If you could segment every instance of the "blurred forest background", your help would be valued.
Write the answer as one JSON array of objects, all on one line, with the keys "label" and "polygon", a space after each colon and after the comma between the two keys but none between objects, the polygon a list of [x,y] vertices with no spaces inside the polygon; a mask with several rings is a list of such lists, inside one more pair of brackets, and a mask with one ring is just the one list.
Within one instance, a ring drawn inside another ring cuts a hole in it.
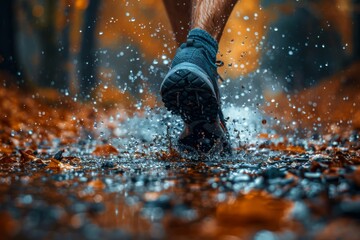
[{"label": "blurred forest background", "polygon": [[[51,95],[57,92],[75,99],[96,101],[106,103],[119,102],[126,108],[158,105],[158,88],[170,64],[176,48],[170,25],[162,1],[154,0],[127,1],[121,0],[3,0],[0,3],[0,80],[2,87],[15,85],[24,90],[47,89],[40,94]],[[324,96],[323,101],[329,102],[339,89],[348,88],[349,92],[343,91],[341,97],[350,97],[349,106],[345,114],[353,115],[359,101],[358,93],[359,87],[359,40],[360,0],[243,0],[238,2],[225,29],[220,45],[219,59],[225,61],[225,66],[219,70],[225,80],[224,87],[227,97],[226,101],[238,104],[254,104],[268,99],[269,112],[277,111],[270,102],[277,102],[276,109],[283,103],[282,113],[290,112],[289,118],[299,117],[304,112],[309,113],[315,106],[314,96]],[[290,97],[300,93],[303,97],[300,108],[287,103]],[[323,85],[324,81],[333,84],[324,92]],[[340,119],[344,114],[344,108],[339,113]],[[329,113],[329,108],[323,113]]]}]

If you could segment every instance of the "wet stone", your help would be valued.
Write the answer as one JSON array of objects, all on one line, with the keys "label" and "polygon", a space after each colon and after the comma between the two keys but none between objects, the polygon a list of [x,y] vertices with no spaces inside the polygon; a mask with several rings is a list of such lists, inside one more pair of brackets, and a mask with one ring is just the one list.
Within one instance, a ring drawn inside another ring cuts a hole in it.
[{"label": "wet stone", "polygon": [[311,179],[320,179],[322,175],[320,172],[305,172],[304,175],[306,178]]},{"label": "wet stone", "polygon": [[115,163],[111,161],[105,161],[101,164],[101,168],[114,168],[115,167]]},{"label": "wet stone", "polygon": [[329,183],[333,183],[338,182],[339,178],[339,175],[324,175],[324,178],[325,182]]},{"label": "wet stone", "polygon": [[170,209],[172,205],[171,204],[171,198],[169,196],[165,195],[160,195],[156,200],[146,201],[144,205],[145,208],[155,208]]},{"label": "wet stone", "polygon": [[309,209],[306,204],[302,201],[295,201],[294,206],[291,213],[292,217],[295,219],[306,223],[308,221],[310,213]]},{"label": "wet stone", "polygon": [[285,172],[278,169],[279,168],[272,167],[270,167],[264,171],[263,176],[268,179],[277,178],[281,178],[285,177]]},{"label": "wet stone", "polygon": [[62,209],[56,207],[45,206],[41,207],[32,208],[28,214],[26,218],[26,221],[31,224],[37,226],[48,226],[53,224],[58,221],[61,217],[63,213]]},{"label": "wet stone", "polygon": [[360,201],[344,201],[339,204],[338,210],[338,214],[343,215],[344,215],[360,219]]},{"label": "wet stone", "polygon": [[260,164],[252,164],[244,163],[242,164],[241,164],[237,167],[242,168],[254,169],[258,169],[260,168]]},{"label": "wet stone", "polygon": [[290,184],[294,182],[294,178],[280,179],[282,178],[276,178],[274,179],[269,179],[269,184],[274,185],[279,185],[284,186]]},{"label": "wet stone", "polygon": [[352,131],[352,133],[349,139],[350,142],[356,142],[358,143],[360,139],[360,135],[358,131]]},{"label": "wet stone", "polygon": [[176,217],[180,218],[187,221],[191,221],[195,219],[197,216],[197,214],[195,210],[184,204],[178,204],[176,205],[175,205],[172,211],[172,214]]},{"label": "wet stone", "polygon": [[101,231],[99,227],[97,225],[93,224],[85,224],[83,228],[82,229],[82,233],[85,234],[86,238],[89,239],[101,239]]},{"label": "wet stone", "polygon": [[305,193],[305,192],[302,187],[298,186],[296,187],[295,187],[291,189],[290,190],[287,196],[291,199],[294,199],[295,200],[304,198],[306,194]]},{"label": "wet stone", "polygon": [[62,150],[58,151],[54,156],[54,159],[61,161],[61,160],[63,156],[62,156],[64,152],[64,150]]},{"label": "wet stone", "polygon": [[232,177],[232,181],[235,182],[247,182],[251,181],[251,177],[249,175],[245,174],[239,174],[241,175],[236,175]]},{"label": "wet stone", "polygon": [[79,213],[86,212],[87,209],[87,205],[84,203],[77,202],[79,203],[75,203],[71,205],[70,210],[75,213]]},{"label": "wet stone", "polygon": [[105,207],[103,203],[89,203],[87,207],[87,211],[90,213],[99,213],[105,210]]},{"label": "wet stone", "polygon": [[292,158],[291,161],[304,162],[310,161],[309,160],[309,158],[303,157],[298,157],[296,158]]},{"label": "wet stone", "polygon": [[155,207],[151,208],[143,208],[141,211],[142,217],[143,215],[146,219],[147,218],[152,221],[159,221],[163,218],[165,214],[164,209],[163,209],[159,207]]},{"label": "wet stone", "polygon": [[[114,240],[123,239],[132,239],[132,237],[128,232],[127,234],[124,230],[120,230],[116,229],[117,230],[113,230],[107,231],[102,235],[102,239]],[[144,239],[146,238],[144,235],[144,238],[140,238],[140,239]]]},{"label": "wet stone", "polygon": [[331,158],[327,156],[323,155],[314,155],[311,159],[311,160],[323,163],[329,163],[331,162]]},{"label": "wet stone", "polygon": [[262,240],[264,239],[269,240],[275,240],[279,239],[277,235],[274,233],[270,231],[264,230],[257,232],[254,237],[253,239],[256,240]]}]

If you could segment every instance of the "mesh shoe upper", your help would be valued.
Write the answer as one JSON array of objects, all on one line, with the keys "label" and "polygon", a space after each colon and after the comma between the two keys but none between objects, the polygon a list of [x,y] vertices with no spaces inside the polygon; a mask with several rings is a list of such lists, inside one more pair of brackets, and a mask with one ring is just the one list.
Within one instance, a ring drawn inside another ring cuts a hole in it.
[{"label": "mesh shoe upper", "polygon": [[178,49],[176,54],[172,62],[172,68],[181,63],[186,62],[192,63],[200,67],[209,77],[215,89],[217,95],[219,98],[219,91],[217,82],[218,78],[216,62],[216,56],[218,49],[218,44],[206,31],[199,29],[192,29],[189,34],[187,42],[182,44]]},{"label": "mesh shoe upper", "polygon": [[[221,109],[220,97],[218,83],[219,76],[217,72],[216,57],[218,49],[218,44],[206,31],[199,29],[194,29],[189,33],[187,42],[181,45],[178,49],[172,63],[172,68],[164,80],[161,90],[165,106],[176,114],[180,114],[185,122],[185,128],[179,139],[179,143],[202,152],[211,152],[214,148],[222,150],[219,151],[230,153],[231,149],[228,132],[225,125],[225,121]],[[213,89],[212,92],[208,89]]]}]

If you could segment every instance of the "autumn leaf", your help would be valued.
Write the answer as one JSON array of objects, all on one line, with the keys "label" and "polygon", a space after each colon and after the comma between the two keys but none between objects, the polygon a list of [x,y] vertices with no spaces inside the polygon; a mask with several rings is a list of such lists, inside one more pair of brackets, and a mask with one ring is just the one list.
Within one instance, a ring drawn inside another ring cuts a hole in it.
[{"label": "autumn leaf", "polygon": [[17,230],[20,226],[18,222],[13,218],[9,212],[0,212],[0,230],[2,238],[0,239],[9,239],[13,237]]},{"label": "autumn leaf", "polygon": [[97,146],[93,152],[92,153],[93,155],[98,156],[106,157],[112,155],[117,155],[119,153],[117,149],[111,145],[108,144],[108,145]]},{"label": "autumn leaf", "polygon": [[359,187],[360,187],[360,167],[355,168],[357,169],[352,173],[352,178],[355,184]]},{"label": "autumn leaf", "polygon": [[81,159],[77,157],[73,157],[69,156],[71,157],[62,157],[61,162],[64,163],[70,164],[73,165],[77,165],[81,163]]},{"label": "autumn leaf", "polygon": [[105,188],[105,184],[99,179],[95,179],[97,180],[93,180],[88,183],[88,186],[93,188],[96,189],[103,189]]},{"label": "autumn leaf", "polygon": [[257,191],[253,191],[243,196],[241,196],[236,199],[223,203],[219,205],[216,211],[216,217],[220,224],[221,223],[232,224],[236,225],[240,224],[244,225],[249,224],[260,224],[263,228],[274,229],[279,229],[287,212],[291,207],[291,203],[288,201],[280,199],[277,199],[264,192]]},{"label": "autumn leaf", "polygon": [[75,167],[65,163],[63,163],[53,158],[51,158],[49,163],[46,167],[53,170],[57,171],[66,170],[76,169],[78,167]]},{"label": "autumn leaf", "polygon": [[16,161],[13,157],[5,156],[1,158],[0,159],[0,164],[7,164],[16,163]]},{"label": "autumn leaf", "polygon": [[36,157],[33,153],[32,150],[28,150],[24,151],[21,150],[19,151],[21,155],[20,161],[21,163],[25,163],[33,161],[35,162],[37,161],[41,161],[41,159]]}]

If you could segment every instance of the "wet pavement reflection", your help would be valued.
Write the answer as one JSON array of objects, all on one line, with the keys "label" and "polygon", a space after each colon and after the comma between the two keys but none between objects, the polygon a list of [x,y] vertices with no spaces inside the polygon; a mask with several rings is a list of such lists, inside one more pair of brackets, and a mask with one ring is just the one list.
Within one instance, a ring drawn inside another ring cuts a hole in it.
[{"label": "wet pavement reflection", "polygon": [[260,146],[247,146],[237,150],[234,156],[227,158],[197,161],[183,158],[171,151],[162,151],[152,155],[119,153],[111,150],[106,152],[79,156],[76,152],[68,152],[66,158],[61,151],[54,154],[35,152],[30,150],[1,157],[0,166],[0,229],[4,239],[161,239],[300,239],[307,238],[334,239],[342,234],[338,228],[344,225],[347,235],[355,236],[359,234],[358,223],[360,214],[360,162],[359,141],[343,141],[342,146],[333,146],[315,145],[306,147],[266,142]]}]

